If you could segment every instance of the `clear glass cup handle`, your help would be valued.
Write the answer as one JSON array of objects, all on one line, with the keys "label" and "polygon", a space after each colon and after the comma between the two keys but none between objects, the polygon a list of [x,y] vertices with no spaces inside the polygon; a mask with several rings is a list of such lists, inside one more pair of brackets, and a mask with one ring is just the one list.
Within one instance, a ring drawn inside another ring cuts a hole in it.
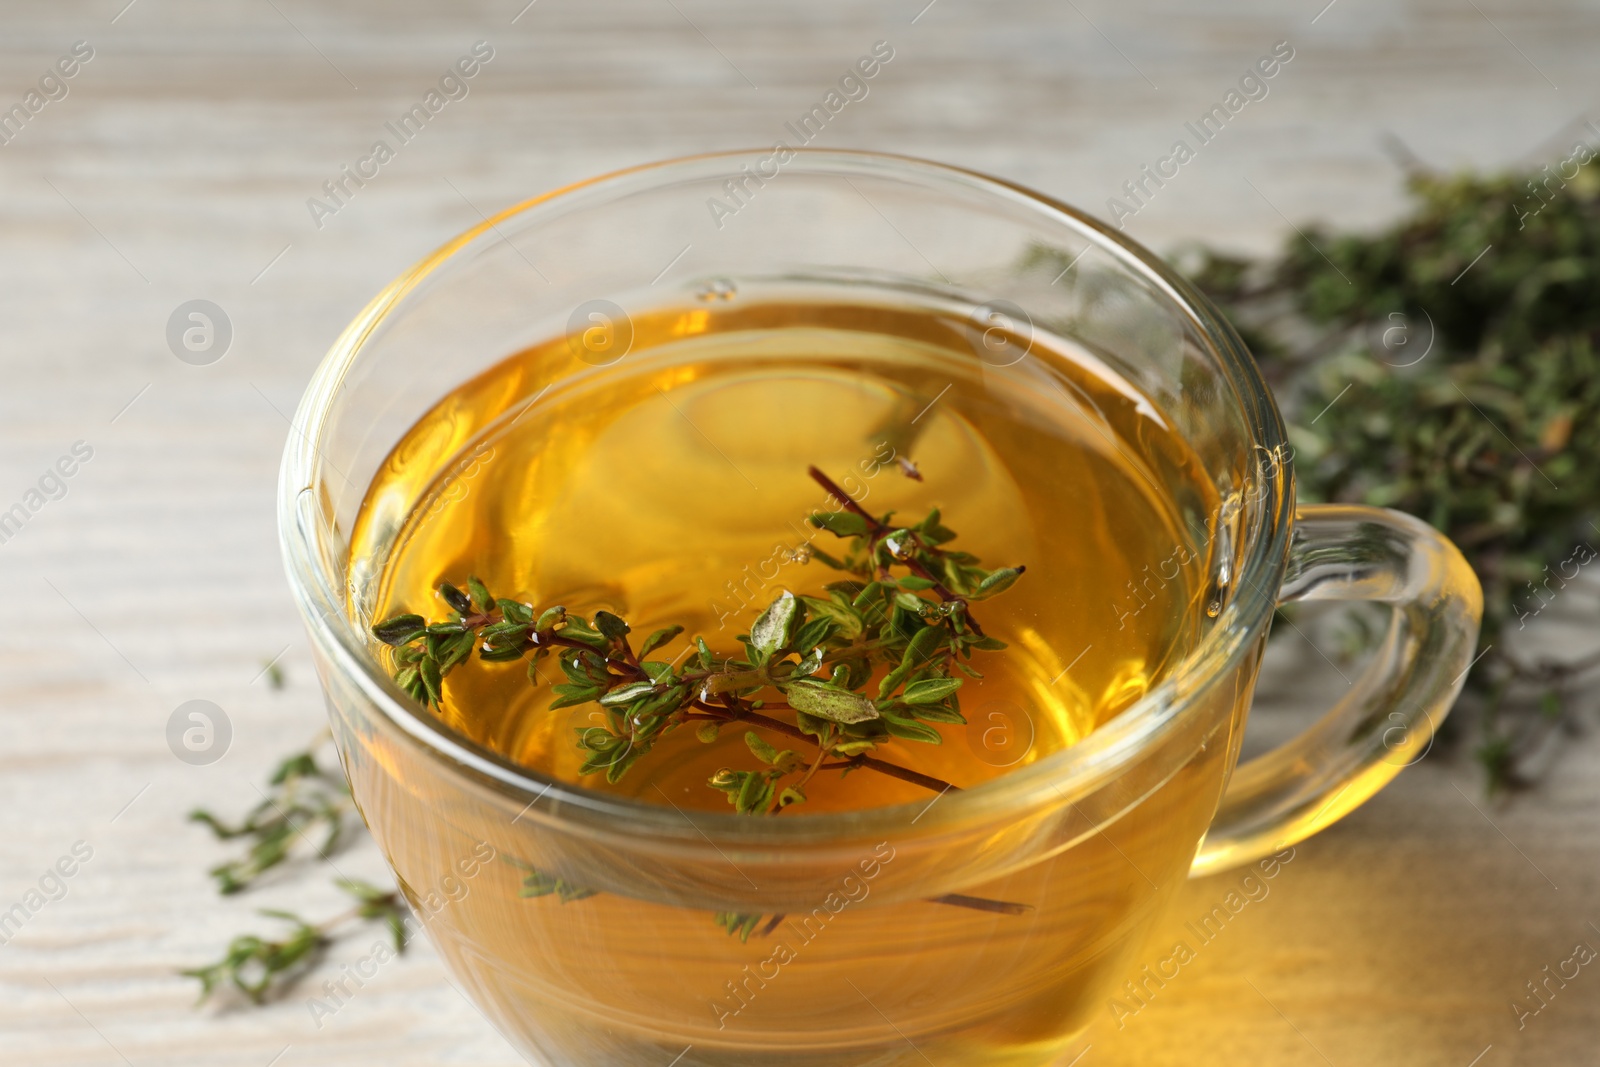
[{"label": "clear glass cup handle", "polygon": [[1482,609],[1481,585],[1455,545],[1431,527],[1406,514],[1387,509],[1342,505],[1301,505],[1297,510],[1287,572],[1279,601],[1371,600],[1393,606],[1390,625],[1370,665],[1326,715],[1289,743],[1237,767],[1223,796],[1215,820],[1199,847],[1190,875],[1209,874],[1252,861],[1301,841],[1356,808],[1427,751],[1434,734],[1458,694],[1474,655]]}]

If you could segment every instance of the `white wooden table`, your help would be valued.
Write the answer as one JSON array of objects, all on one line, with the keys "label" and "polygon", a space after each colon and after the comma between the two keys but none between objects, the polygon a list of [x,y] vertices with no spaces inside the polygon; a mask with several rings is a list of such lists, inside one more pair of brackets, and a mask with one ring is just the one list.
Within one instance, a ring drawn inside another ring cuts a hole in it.
[{"label": "white wooden table", "polygon": [[[1398,172],[1379,144],[1387,132],[1439,167],[1555,161],[1600,91],[1600,8],[1577,0],[1306,0],[1185,5],[1173,0],[794,2],[510,0],[313,4],[300,0],[13,0],[0,8],[0,106],[9,107],[80,39],[95,52],[0,152],[0,511],[18,503],[79,440],[94,451],[0,548],[0,724],[0,912],[20,902],[80,840],[93,853],[0,949],[0,1063],[27,1065],[505,1065],[520,1061],[450,986],[427,949],[389,969],[319,1030],[300,996],[266,1010],[198,1011],[177,968],[208,959],[264,905],[328,913],[337,903],[320,872],[283,880],[243,900],[219,901],[203,872],[225,852],[183,819],[196,804],[242,807],[270,764],[317,729],[321,703],[278,564],[272,497],[280,448],[303,383],[341,326],[394,274],[487,211],[543,189],[630,163],[702,150],[767,143],[879,38],[892,42],[896,58],[824,137],[827,144],[925,155],[1004,175],[1097,210],[1280,39],[1296,57],[1128,226],[1158,249],[1195,237],[1257,251],[1276,244],[1293,218],[1371,224],[1401,210]],[[1572,743],[1541,789],[1506,808],[1484,803],[1470,759],[1431,760],[1299,853],[1272,888],[1123,1028],[1099,1026],[1083,1066],[1220,1063],[1433,1065],[1592,1064],[1600,1054],[1600,967],[1587,967],[1520,1031],[1509,1003],[1581,941],[1600,946],[1600,737]],[[315,227],[306,203],[479,39],[496,53],[470,87],[339,213]],[[206,768],[179,763],[164,740],[172,709],[197,697],[223,706],[235,733],[227,757]],[[172,310],[195,297],[217,302],[233,324],[231,350],[208,367],[180,363],[165,340]],[[1172,915],[1175,928],[1227,893],[1228,875],[1190,885]],[[368,845],[339,860],[342,870],[382,878],[381,861]],[[280,654],[289,685],[270,692],[261,665]]]}]

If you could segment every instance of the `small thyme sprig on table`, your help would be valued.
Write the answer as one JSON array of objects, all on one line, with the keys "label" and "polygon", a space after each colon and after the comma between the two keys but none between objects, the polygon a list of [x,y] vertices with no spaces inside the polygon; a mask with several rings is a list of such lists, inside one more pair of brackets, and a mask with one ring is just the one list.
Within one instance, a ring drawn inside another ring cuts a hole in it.
[{"label": "small thyme sprig on table", "polygon": [[291,923],[291,931],[280,940],[269,940],[252,933],[233,938],[220,961],[179,972],[184,976],[197,979],[201,984],[200,1002],[204,1002],[224,986],[231,985],[257,1005],[285,990],[310,970],[332,942],[334,930],[356,921],[382,920],[389,928],[397,954],[405,951],[404,907],[397,892],[387,892],[363,882],[341,879],[335,883],[358,901],[354,907],[324,922],[312,924],[292,912],[261,908],[260,914]]},{"label": "small thyme sprig on table", "polygon": [[[328,771],[317,762],[314,747],[283,759],[269,778],[269,789],[241,822],[232,826],[204,808],[191,811],[189,820],[206,824],[219,840],[251,839],[247,854],[211,869],[220,893],[232,895],[250,886],[259,876],[290,859],[297,841],[311,845],[324,857],[337,848],[354,813],[347,785],[338,770]],[[321,828],[320,845],[308,835]]]},{"label": "small thyme sprig on table", "polygon": [[[605,610],[589,618],[555,605],[544,609],[492,594],[479,578],[469,578],[467,592],[446,581],[437,590],[452,612],[434,623],[413,612],[394,615],[371,628],[376,639],[392,647],[395,682],[423,705],[441,707],[444,677],[475,654],[484,663],[530,659],[529,679],[552,651],[567,681],[556,686],[551,710],[595,703],[607,724],[577,729],[577,745],[587,754],[579,775],[601,773],[615,784],[665,736],[692,723],[699,741],[713,743],[725,727],[744,728],[744,741],[760,766],[749,769],[722,768],[708,780],[740,814],[777,814],[806,799],[805,786],[822,770],[870,770],[941,793],[960,787],[872,754],[891,738],[935,744],[942,742],[936,724],[965,724],[956,694],[963,681],[953,671],[983,677],[968,661],[974,651],[1001,651],[1007,645],[983,632],[969,605],[1002,593],[1022,575],[1024,567],[985,569],[974,555],[941,547],[955,538],[936,509],[912,526],[891,526],[892,513],[874,517],[813,466],[809,475],[841,503],[844,510],[814,513],[809,522],[850,543],[841,559],[812,548],[812,556],[850,577],[828,584],[822,598],[782,592],[738,639],[743,652],[719,656],[698,636],[685,666],[647,658],[685,632],[681,625],[655,630],[634,650],[629,623]],[[805,745],[807,754],[773,746],[762,734]],[[873,697],[864,691],[879,668],[887,668]]]}]

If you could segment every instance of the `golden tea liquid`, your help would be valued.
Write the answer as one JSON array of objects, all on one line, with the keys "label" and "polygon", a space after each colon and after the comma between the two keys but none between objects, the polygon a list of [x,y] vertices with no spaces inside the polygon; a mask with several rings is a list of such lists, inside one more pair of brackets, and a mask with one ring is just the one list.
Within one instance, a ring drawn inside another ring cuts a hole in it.
[{"label": "golden tea liquid", "polygon": [[[446,398],[406,435],[372,485],[356,536],[358,552],[385,553],[371,612],[378,619],[401,610],[442,617],[436,585],[478,574],[496,594],[590,614],[602,608],[627,618],[639,638],[663,625],[684,624],[687,633],[656,658],[677,656],[698,633],[719,653],[739,651],[735,638],[782,589],[821,596],[823,584],[848,576],[806,556],[808,543],[840,556],[844,543],[806,523],[827,497],[805,472],[814,463],[872,512],[914,522],[936,505],[959,538],[949,546],[977,554],[988,567],[1026,564],[1027,574],[1006,594],[972,607],[987,631],[1011,644],[1007,651],[975,654],[985,679],[967,679],[960,694],[970,727],[943,727],[945,745],[892,742],[877,754],[965,787],[1074,742],[1142,696],[1167,663],[1188,649],[1203,613],[1205,558],[1197,549],[1180,568],[1173,551],[1194,541],[1173,504],[1172,483],[1189,478],[1195,501],[1207,498],[1182,443],[1139,410],[1141,397],[1088,364],[1069,364],[1076,376],[1043,388],[1025,372],[1008,374],[975,358],[963,332],[907,312],[780,304],[728,313],[695,306],[642,319],[631,355],[508,408],[507,398],[524,393],[539,350],[513,357]],[[560,669],[543,666],[544,685],[529,685],[524,664],[484,665],[472,662],[445,679],[446,718],[461,733],[521,763],[573,781],[584,756],[573,741],[596,713],[592,706],[546,712]],[[720,766],[749,762],[738,729],[707,747],[682,730],[612,787],[596,774],[583,784],[656,801],[662,788],[682,807],[727,807],[703,782]],[[923,791],[904,782],[825,774],[817,778],[807,812],[914,801]]]},{"label": "golden tea liquid", "polygon": [[[1077,742],[1135,702],[1200,639],[1210,599],[1206,522],[1218,501],[1196,460],[1149,400],[1085,352],[1041,347],[1004,367],[981,358],[983,342],[959,318],[933,309],[719,295],[706,302],[633,316],[631,350],[612,365],[588,366],[565,336],[515,354],[445,397],[407,433],[375,476],[352,537],[352,607],[369,622],[403,610],[442,617],[436,584],[479,575],[498,596],[626,617],[638,637],[675,622],[688,631],[655,658],[674,658],[697,633],[722,655],[780,590],[813,595],[844,575],[809,557],[808,544],[838,555],[843,543],[805,522],[827,499],[805,469],[819,466],[872,513],[914,523],[936,505],[958,538],[947,547],[975,553],[987,567],[1027,565],[1012,589],[971,609],[986,631],[1011,647],[972,658],[984,675],[959,691],[968,726],[941,726],[943,745],[891,742],[873,754],[968,788]],[[556,895],[519,899],[521,868],[510,862],[471,892],[504,899],[448,911],[436,939],[508,1025],[561,1062],[667,1064],[687,1046],[681,1065],[1041,1064],[1102,1005],[1090,996],[1119,965],[1134,929],[1187,871],[1194,842],[1215,809],[1231,739],[1207,747],[1109,828],[964,894],[1020,904],[1020,915],[872,895],[866,864],[893,867],[893,842],[852,870],[847,907],[783,921],[743,942],[713,924],[710,912],[609,892],[563,903]],[[705,780],[720,767],[754,766],[737,728],[708,746],[680,728],[615,784],[582,777],[575,731],[593,724],[594,706],[547,711],[560,671],[550,662],[532,685],[525,665],[470,661],[446,677],[443,717],[458,732],[514,761],[589,788],[693,810],[731,811]],[[932,800],[925,789],[881,774],[822,772],[807,785],[808,802],[778,818]],[[471,828],[401,823],[369,810],[402,874],[409,848],[423,865],[474,847]]]}]

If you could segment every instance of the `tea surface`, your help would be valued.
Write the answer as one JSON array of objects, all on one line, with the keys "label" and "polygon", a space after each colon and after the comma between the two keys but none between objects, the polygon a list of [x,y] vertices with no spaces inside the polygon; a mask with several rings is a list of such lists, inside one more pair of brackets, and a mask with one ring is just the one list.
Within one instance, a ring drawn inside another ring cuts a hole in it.
[{"label": "tea surface", "polygon": [[[985,630],[1011,647],[973,656],[983,679],[966,679],[959,698],[968,725],[941,725],[942,745],[890,740],[873,754],[965,788],[1076,742],[1135,702],[1196,640],[1205,619],[1207,556],[1193,532],[1214,509],[1215,494],[1187,449],[1144,398],[1092,356],[1032,338],[1029,352],[1007,367],[978,358],[983,340],[948,317],[922,310],[793,300],[677,307],[634,318],[632,349],[614,364],[590,367],[572,354],[586,351],[562,337],[518,353],[445,397],[408,432],[374,478],[353,536],[356,596],[372,621],[402,610],[442,616],[436,584],[477,575],[498,595],[589,614],[603,608],[626,618],[639,636],[674,623],[688,631],[656,658],[678,657],[697,633],[721,655],[740,651],[736,639],[781,590],[816,596],[843,575],[811,557],[811,546],[837,555],[842,543],[806,520],[829,505],[806,467],[819,466],[868,511],[913,523],[935,506],[959,537],[949,546],[976,554],[989,567],[1026,565],[1026,574],[1000,598],[972,605]],[[443,715],[455,729],[513,760],[568,781],[579,781],[578,732],[600,720],[594,705],[547,711],[560,671],[547,660],[533,685],[522,663],[482,664],[472,660],[445,678]],[[659,803],[727,811],[725,798],[705,783],[721,767],[752,764],[738,729],[706,745],[681,728],[614,785],[589,774],[583,785]],[[875,774],[822,772],[809,784],[802,814],[916,801],[929,796],[920,786]],[[545,390],[551,365],[577,371]]]}]

